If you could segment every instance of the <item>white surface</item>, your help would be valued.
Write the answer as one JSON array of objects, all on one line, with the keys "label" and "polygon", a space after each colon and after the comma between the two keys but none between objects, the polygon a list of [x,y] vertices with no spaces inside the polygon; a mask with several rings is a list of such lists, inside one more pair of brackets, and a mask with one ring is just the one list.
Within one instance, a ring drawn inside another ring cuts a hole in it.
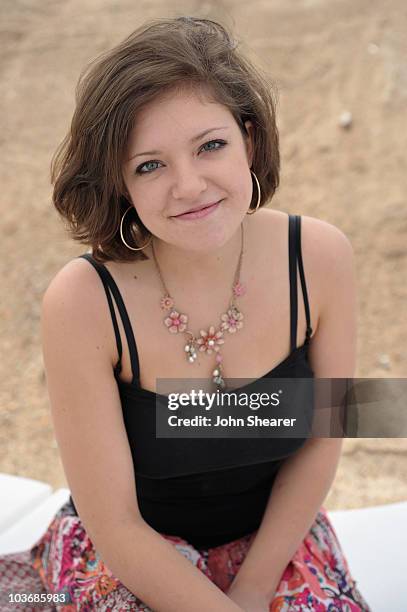
[{"label": "white surface", "polygon": [[370,606],[373,612],[407,612],[407,592],[406,588],[407,568],[407,501],[393,504],[357,509],[328,512],[329,518],[337,535],[351,572],[363,597]]},{"label": "white surface", "polygon": [[42,503],[38,505],[28,514],[21,518],[6,530],[0,533],[0,555],[12,553],[21,552],[30,548],[39,540],[46,531],[51,521],[56,513],[68,499],[70,494],[69,489],[62,488],[46,498]]},{"label": "white surface", "polygon": [[48,484],[43,482],[2,473],[0,473],[0,534],[33,509],[49,496],[52,491],[52,487]]}]

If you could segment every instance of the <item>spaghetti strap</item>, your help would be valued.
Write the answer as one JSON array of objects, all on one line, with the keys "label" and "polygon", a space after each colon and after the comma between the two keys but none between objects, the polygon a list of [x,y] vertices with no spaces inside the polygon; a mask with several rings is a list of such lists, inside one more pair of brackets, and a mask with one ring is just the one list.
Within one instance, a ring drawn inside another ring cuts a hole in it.
[{"label": "spaghetti strap", "polygon": [[308,298],[303,265],[302,255],[301,238],[301,216],[296,216],[297,224],[297,238],[296,242],[297,246],[297,252],[299,268],[302,290],[303,294],[307,328],[306,329],[306,341],[309,341],[312,331],[310,317],[310,311]]},{"label": "spaghetti strap", "polygon": [[289,270],[290,292],[290,352],[294,351],[296,347],[297,329],[298,308],[297,297],[297,285],[296,262],[296,245],[295,241],[296,237],[295,232],[295,217],[290,214],[289,217]]},{"label": "spaghetti strap", "polygon": [[90,255],[86,253],[78,257],[87,259],[95,268],[99,274],[103,284],[105,290],[113,324],[115,334],[118,353],[119,358],[114,370],[120,373],[121,369],[122,348],[122,344],[119,329],[115,312],[113,305],[111,294],[110,290],[103,271],[99,270],[99,264],[95,261],[94,261]]},{"label": "spaghetti strap", "polygon": [[97,271],[101,279],[104,286],[108,302],[116,338],[116,342],[119,356],[119,360],[115,367],[115,372],[120,373],[122,366],[121,362],[122,356],[122,344],[116,316],[113,305],[111,294],[112,294],[117,306],[123,325],[129,349],[132,373],[132,385],[139,378],[139,362],[136,344],[132,328],[125,305],[118,287],[112,276],[108,270],[104,265],[97,262],[88,252],[79,256],[89,261]]},{"label": "spaghetti strap", "polygon": [[303,295],[307,326],[305,343],[308,343],[312,333],[312,329],[310,323],[310,313],[302,259],[301,244],[301,216],[289,214],[289,267],[290,289],[290,352],[294,351],[297,346],[298,303],[297,296],[297,259],[299,268],[302,291]]}]

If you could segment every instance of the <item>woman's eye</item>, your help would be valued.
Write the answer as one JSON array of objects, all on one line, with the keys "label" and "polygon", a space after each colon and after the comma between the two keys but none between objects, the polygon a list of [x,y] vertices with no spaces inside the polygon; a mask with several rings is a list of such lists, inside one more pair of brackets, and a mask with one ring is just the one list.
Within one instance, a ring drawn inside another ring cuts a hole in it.
[{"label": "woman's eye", "polygon": [[215,144],[219,144],[220,146],[215,148],[209,149],[206,150],[208,151],[212,151],[217,150],[222,148],[226,145],[226,141],[222,140],[213,140],[204,144],[202,148],[206,147],[208,145]]},{"label": "woman's eye", "polygon": [[147,174],[152,172],[152,170],[143,171],[142,169],[145,167],[150,165],[151,164],[157,164],[161,162],[159,162],[154,160],[143,163],[142,165],[141,165],[137,167],[136,172],[138,174]]},{"label": "woman's eye", "polygon": [[[227,142],[223,140],[212,140],[202,145],[201,149],[205,150],[205,152],[210,152],[219,150],[225,146]],[[149,174],[154,171],[155,167],[151,169],[151,164],[160,164],[161,162],[155,160],[151,160],[144,163],[137,167],[136,174]],[[215,145],[215,144],[220,146],[204,149],[210,145]],[[142,169],[148,166],[150,166],[150,170],[144,170]]]}]

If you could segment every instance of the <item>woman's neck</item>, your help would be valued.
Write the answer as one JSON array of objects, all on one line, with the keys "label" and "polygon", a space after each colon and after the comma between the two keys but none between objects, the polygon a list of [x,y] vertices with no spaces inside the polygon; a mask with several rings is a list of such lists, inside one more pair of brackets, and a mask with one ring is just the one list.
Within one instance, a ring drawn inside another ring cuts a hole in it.
[{"label": "woman's neck", "polygon": [[[237,268],[242,244],[242,229],[240,225],[230,240],[219,248],[208,252],[185,250],[154,238],[154,251],[164,281],[168,287],[188,287],[193,290],[198,289],[209,291],[211,287],[215,288],[224,285],[232,285]],[[247,241],[247,227],[244,219],[243,225],[244,237],[244,251],[246,251]],[[155,265],[151,249],[151,256],[152,264]]]}]

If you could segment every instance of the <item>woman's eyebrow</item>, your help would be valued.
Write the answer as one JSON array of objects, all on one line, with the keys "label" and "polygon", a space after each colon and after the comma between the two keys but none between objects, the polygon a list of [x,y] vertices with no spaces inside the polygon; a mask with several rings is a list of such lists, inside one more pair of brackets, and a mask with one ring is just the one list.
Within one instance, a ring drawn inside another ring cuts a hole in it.
[{"label": "woman's eyebrow", "polygon": [[[223,129],[229,129],[228,126],[219,126],[221,127],[216,127],[207,129],[191,138],[190,142],[192,143],[198,140],[207,134],[213,131]],[[152,150],[148,151],[137,153],[131,156],[128,160],[129,161],[134,158],[137,157],[145,155],[152,155],[161,154],[162,152],[163,151],[155,150]]]}]

